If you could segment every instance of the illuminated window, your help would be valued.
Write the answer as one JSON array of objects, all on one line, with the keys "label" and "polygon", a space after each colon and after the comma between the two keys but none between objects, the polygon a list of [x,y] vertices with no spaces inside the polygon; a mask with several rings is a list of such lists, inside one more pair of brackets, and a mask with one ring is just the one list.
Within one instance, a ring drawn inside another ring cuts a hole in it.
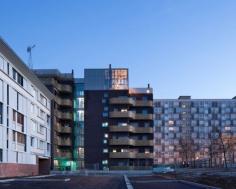
[{"label": "illuminated window", "polygon": [[170,126],[174,125],[174,121],[173,120],[169,120],[168,123],[169,127]]},{"label": "illuminated window", "polygon": [[118,151],[115,149],[113,149],[112,152],[115,153]]},{"label": "illuminated window", "polygon": [[225,128],[226,131],[230,131],[231,129],[231,127],[227,126]]},{"label": "illuminated window", "polygon": [[104,144],[107,144],[107,140],[105,138],[103,141]]},{"label": "illuminated window", "polygon": [[108,149],[106,148],[107,149],[103,149],[103,153],[108,153]]},{"label": "illuminated window", "polygon": [[103,165],[107,165],[108,164],[108,160],[103,160],[102,163]]},{"label": "illuminated window", "polygon": [[108,138],[108,134],[106,132],[104,135],[105,138]]},{"label": "illuminated window", "polygon": [[102,125],[102,127],[108,127],[108,122],[103,122]]},{"label": "illuminated window", "polygon": [[125,109],[121,109],[121,112],[127,112],[129,110]]}]

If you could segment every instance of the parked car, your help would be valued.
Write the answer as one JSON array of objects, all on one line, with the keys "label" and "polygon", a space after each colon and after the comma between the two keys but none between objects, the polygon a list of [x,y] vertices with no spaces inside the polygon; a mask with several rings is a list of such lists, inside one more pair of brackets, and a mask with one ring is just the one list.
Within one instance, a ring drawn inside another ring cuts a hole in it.
[{"label": "parked car", "polygon": [[168,173],[176,171],[175,170],[169,166],[157,166],[159,167],[154,167],[153,169],[153,173]]}]

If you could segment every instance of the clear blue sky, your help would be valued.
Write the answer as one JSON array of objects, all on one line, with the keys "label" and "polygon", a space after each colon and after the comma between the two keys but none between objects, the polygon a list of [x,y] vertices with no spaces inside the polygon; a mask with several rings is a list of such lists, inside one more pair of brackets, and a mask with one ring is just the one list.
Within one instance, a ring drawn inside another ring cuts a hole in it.
[{"label": "clear blue sky", "polygon": [[26,47],[30,44],[36,44],[33,55],[34,68],[57,68],[68,73],[73,68],[77,77],[83,76],[83,68],[97,68],[107,67],[110,63],[115,67],[128,67],[130,75],[130,86],[137,87],[146,86],[149,82],[154,89],[156,98],[176,98],[180,95],[191,95],[196,98],[230,98],[236,95],[236,0],[92,0],[0,0],[0,35],[7,41],[23,60],[27,61]]}]

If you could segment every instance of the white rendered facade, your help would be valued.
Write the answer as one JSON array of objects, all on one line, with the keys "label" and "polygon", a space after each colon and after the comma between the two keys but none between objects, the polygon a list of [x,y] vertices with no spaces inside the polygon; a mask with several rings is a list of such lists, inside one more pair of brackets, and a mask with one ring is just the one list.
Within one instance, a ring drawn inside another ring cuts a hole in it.
[{"label": "white rendered facade", "polygon": [[[0,117],[0,164],[6,163],[19,164],[27,164],[36,165],[39,159],[37,158],[50,159],[51,153],[51,127],[50,122],[51,118],[50,111],[50,100],[51,96],[33,74],[4,42],[0,40]],[[10,61],[8,57],[13,57]],[[39,90],[43,88],[44,92]]]}]

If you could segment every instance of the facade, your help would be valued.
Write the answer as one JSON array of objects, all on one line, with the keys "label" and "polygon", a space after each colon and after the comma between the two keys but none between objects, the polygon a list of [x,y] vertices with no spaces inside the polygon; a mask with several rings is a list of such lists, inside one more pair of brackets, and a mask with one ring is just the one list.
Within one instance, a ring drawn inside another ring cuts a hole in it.
[{"label": "facade", "polygon": [[235,163],[236,139],[236,99],[193,99],[189,96],[181,96],[177,99],[159,99],[154,101],[154,123],[155,127],[154,136],[154,163],[157,165],[161,165],[165,164],[178,166],[211,167],[227,166],[231,166]]},{"label": "facade", "polygon": [[85,118],[84,122],[85,126],[85,139],[84,143],[85,151],[85,168],[89,169],[118,170],[127,170],[150,169],[153,163],[153,97],[152,90],[149,86],[146,88],[129,88],[128,75],[128,69],[118,68],[112,69],[110,65],[109,69],[85,69],[84,79],[85,113]]},{"label": "facade", "polygon": [[77,165],[77,169],[83,169],[84,167],[84,80],[82,79],[75,79],[74,86],[74,133],[74,147],[73,151],[74,159]]},{"label": "facade", "polygon": [[50,102],[53,96],[34,74],[22,61],[8,45],[0,38],[0,177],[5,177],[24,176],[42,174],[48,174],[50,169],[51,143],[51,126],[50,119],[51,114],[50,109]]},{"label": "facade", "polygon": [[55,99],[52,102],[51,108],[52,110],[52,126],[53,130],[52,135],[52,140],[53,148],[52,159],[54,163],[52,169],[63,170],[72,170],[76,168],[76,164],[73,160],[73,126],[74,122],[73,117],[73,104],[74,94],[73,90],[74,80],[73,71],[70,73],[61,73],[57,70],[51,69],[39,69],[34,71],[36,74],[49,90],[55,95]]}]

